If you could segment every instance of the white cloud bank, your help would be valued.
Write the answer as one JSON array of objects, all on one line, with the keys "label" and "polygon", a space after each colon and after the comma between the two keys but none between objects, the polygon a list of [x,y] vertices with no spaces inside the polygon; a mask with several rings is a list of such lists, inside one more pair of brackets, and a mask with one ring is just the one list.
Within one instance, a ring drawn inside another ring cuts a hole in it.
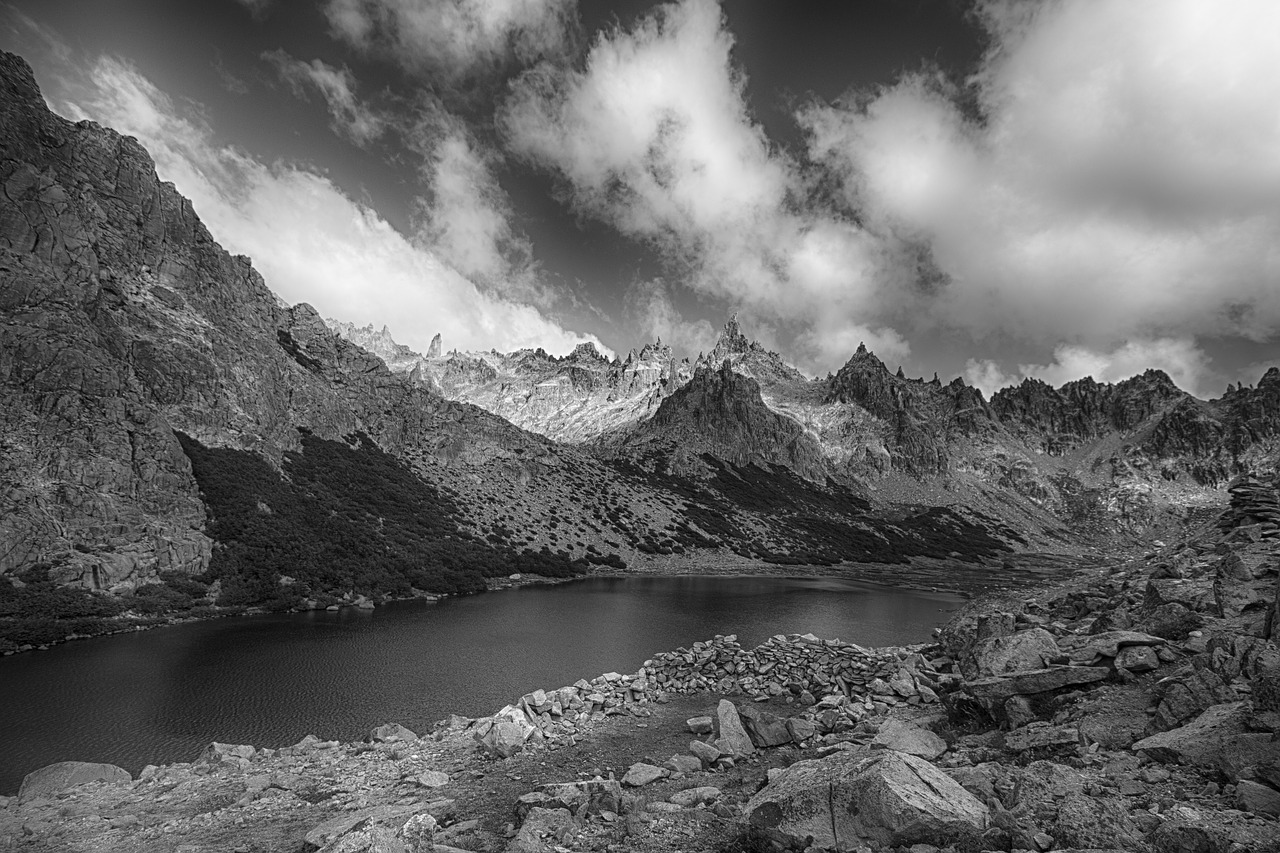
[{"label": "white cloud bank", "polygon": [[106,57],[98,61],[65,111],[78,118],[87,117],[137,137],[155,159],[158,173],[188,197],[216,239],[232,252],[249,255],[271,288],[289,302],[309,301],[324,315],[364,324],[391,322],[396,337],[424,352],[437,330],[451,346],[463,349],[542,347],[553,353],[565,353],[586,340],[605,350],[594,337],[565,330],[535,308],[487,294],[422,246],[406,238],[370,209],[350,199],[325,177],[297,165],[260,163],[237,149],[215,145],[206,126],[180,114],[170,99],[128,64]]},{"label": "white cloud bank", "polygon": [[456,81],[514,60],[526,63],[564,51],[576,9],[575,0],[329,0],[323,7],[333,36],[365,52],[387,57],[411,71],[431,74],[437,80]]},{"label": "white cloud bank", "polygon": [[988,2],[980,10],[997,43],[974,82],[986,122],[966,119],[944,88],[921,76],[910,77],[861,106],[820,106],[804,112],[814,158],[825,161],[842,182],[848,204],[890,240],[924,242],[948,283],[928,306],[932,323],[1057,345],[1054,364],[1018,368],[1051,381],[1092,371],[1096,378],[1123,377],[1136,358],[1165,369],[1183,386],[1197,391],[1208,365],[1194,343],[1201,335],[1269,340],[1280,334],[1280,111],[1276,107],[1276,80],[1280,79],[1280,6],[1268,0],[1207,4],[1193,0],[1069,0],[1047,3]]},{"label": "white cloud bank", "polygon": [[1209,370],[1205,354],[1189,339],[1164,338],[1160,339],[1131,341],[1111,351],[1101,351],[1077,345],[1059,345],[1054,349],[1052,364],[1019,364],[1016,373],[1007,373],[993,360],[968,360],[964,374],[966,379],[989,396],[1001,388],[1016,384],[1031,376],[1055,386],[1090,376],[1098,382],[1116,382],[1136,376],[1150,369],[1161,369],[1182,389],[1195,391]]},{"label": "white cloud bank", "polygon": [[743,80],[731,62],[732,41],[715,0],[691,0],[660,8],[630,31],[602,34],[593,45],[580,72],[548,64],[531,70],[518,80],[501,120],[511,150],[528,160],[557,172],[565,181],[576,209],[609,222],[624,234],[652,243],[689,268],[688,285],[738,306],[750,325],[788,324],[806,330],[798,340],[801,362],[829,364],[849,357],[848,341],[864,340],[891,358],[906,353],[906,341],[889,327],[861,321],[872,284],[888,272],[883,247],[844,218],[800,210],[793,201],[802,188],[798,165],[775,150],[746,109]]},{"label": "white cloud bank", "polygon": [[[1198,345],[1205,337],[1273,340],[1280,332],[1280,114],[1274,84],[1280,77],[1280,5],[1268,0],[1206,5],[1198,0],[1062,0],[1040,3],[989,1],[978,8],[994,44],[971,84],[981,118],[960,108],[962,91],[927,74],[906,75],[897,85],[836,104],[813,104],[796,114],[809,139],[806,164],[774,148],[746,109],[743,75],[731,62],[732,39],[715,0],[683,0],[657,10],[630,30],[601,33],[578,70],[548,63],[526,73],[514,87],[501,122],[513,152],[560,175],[576,208],[662,249],[689,270],[688,285],[742,308],[744,320],[777,329],[796,361],[811,370],[837,365],[860,340],[891,361],[907,354],[907,340],[946,329],[966,332],[985,355],[1052,350],[1053,363],[1019,365],[1046,377],[1067,376],[1086,366],[1106,377],[1122,373],[1130,353],[1152,358],[1191,391],[1203,391],[1212,372]],[[810,190],[815,164],[834,187],[839,211],[814,202]]]}]

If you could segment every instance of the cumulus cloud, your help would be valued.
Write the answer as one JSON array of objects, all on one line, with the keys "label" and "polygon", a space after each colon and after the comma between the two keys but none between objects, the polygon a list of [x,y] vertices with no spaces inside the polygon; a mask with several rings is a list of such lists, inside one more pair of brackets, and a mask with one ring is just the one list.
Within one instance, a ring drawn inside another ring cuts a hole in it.
[{"label": "cumulus cloud", "polygon": [[511,225],[514,214],[509,199],[494,176],[497,155],[478,141],[459,120],[434,110],[410,135],[412,145],[423,158],[424,179],[430,188],[430,195],[418,205],[418,234],[449,264],[487,289],[539,304],[549,304],[555,296],[540,285],[531,243]]},{"label": "cumulus cloud", "polygon": [[1020,364],[1015,375],[1006,374],[995,361],[970,359],[966,366],[965,377],[988,396],[1000,388],[1016,384],[1027,378],[1036,378],[1056,387],[1088,376],[1100,382],[1117,382],[1140,374],[1149,369],[1163,370],[1180,388],[1198,396],[1207,396],[1216,389],[1208,387],[1213,377],[1206,354],[1190,339],[1160,338],[1130,341],[1112,350],[1099,350],[1077,345],[1060,345],[1055,348],[1052,362],[1044,365]]},{"label": "cumulus cloud", "polygon": [[355,76],[349,69],[334,67],[318,59],[307,62],[296,59],[282,49],[263,53],[261,58],[274,67],[282,80],[290,86],[295,95],[305,98],[312,89],[319,93],[326,103],[334,131],[362,147],[381,136],[387,127],[387,120],[357,97]]},{"label": "cumulus cloud", "polygon": [[526,63],[564,51],[576,13],[575,0],[328,0],[323,9],[333,35],[358,49],[388,57],[411,71],[429,73],[438,79],[454,81],[514,60]]},{"label": "cumulus cloud", "polygon": [[[1208,5],[1191,0],[1064,0],[1051,3],[989,2],[980,9],[996,43],[973,82],[984,120],[968,119],[947,86],[918,73],[869,99],[807,109],[801,117],[810,133],[811,157],[826,163],[843,184],[847,205],[889,243],[924,242],[945,283],[924,317],[935,324],[1032,341],[1064,342],[1044,374],[1065,376],[1090,363],[1106,376],[1125,371],[1126,353],[1165,359],[1194,387],[1197,364],[1188,341],[1205,335],[1273,339],[1280,326],[1280,113],[1274,109],[1276,79],[1280,79],[1280,6],[1264,0]],[[1083,356],[1106,352],[1104,365]]]},{"label": "cumulus cloud", "polygon": [[487,294],[424,247],[405,237],[369,208],[350,199],[323,175],[285,163],[263,164],[238,149],[216,145],[207,126],[180,113],[171,99],[130,66],[110,57],[99,60],[62,110],[76,118],[88,117],[137,137],[155,159],[158,173],[189,197],[214,236],[231,251],[249,255],[271,288],[289,302],[308,301],[323,314],[359,323],[382,324],[393,317],[396,337],[423,351],[437,331],[461,349],[542,347],[553,353],[566,353],[579,343],[589,341],[606,351],[593,336],[569,332],[535,308]]},{"label": "cumulus cloud", "polygon": [[627,311],[632,327],[639,331],[643,339],[650,341],[659,339],[671,346],[675,355],[692,359],[714,348],[720,333],[708,320],[687,321],[673,302],[667,285],[661,279],[635,283],[627,293]]},{"label": "cumulus cloud", "polygon": [[886,248],[847,218],[802,209],[794,201],[804,191],[799,166],[774,148],[746,109],[744,78],[731,61],[732,40],[715,0],[687,0],[660,8],[633,29],[600,35],[579,71],[545,64],[528,72],[516,83],[502,116],[502,126],[512,151],[561,175],[576,209],[610,223],[622,233],[654,244],[689,271],[687,284],[736,305],[768,325],[794,326],[809,331],[796,339],[797,358],[806,367],[829,366],[848,357],[847,340],[859,336],[888,343],[901,353],[906,341],[883,320],[865,320],[895,296],[874,284],[889,273]]}]

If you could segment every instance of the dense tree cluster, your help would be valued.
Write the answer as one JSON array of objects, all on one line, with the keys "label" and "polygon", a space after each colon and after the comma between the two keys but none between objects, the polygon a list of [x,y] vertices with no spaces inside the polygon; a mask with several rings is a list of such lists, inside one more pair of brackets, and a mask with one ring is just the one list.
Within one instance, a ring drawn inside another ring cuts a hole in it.
[{"label": "dense tree cluster", "polygon": [[340,595],[348,591],[371,596],[406,595],[413,589],[435,593],[471,593],[485,589],[485,578],[518,572],[560,577],[584,573],[588,566],[547,550],[516,552],[500,539],[479,539],[460,529],[458,508],[451,500],[363,435],[349,436],[346,441],[326,440],[301,430],[301,451],[286,453],[279,472],[257,454],[231,449],[206,448],[193,438],[179,435],[210,515],[208,530],[216,544],[207,579],[221,581],[220,604],[262,604],[280,610],[296,605],[302,598]]}]

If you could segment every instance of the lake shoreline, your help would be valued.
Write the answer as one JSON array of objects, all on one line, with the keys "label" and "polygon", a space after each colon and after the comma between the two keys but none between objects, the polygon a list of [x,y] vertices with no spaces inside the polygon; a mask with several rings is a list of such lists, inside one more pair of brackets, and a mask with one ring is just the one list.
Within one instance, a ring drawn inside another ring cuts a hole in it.
[{"label": "lake shoreline", "polygon": [[[862,581],[898,589],[957,594],[967,599],[1034,585],[1055,574],[1071,570],[1083,557],[1076,555],[1027,553],[1008,555],[998,563],[968,563],[930,558],[913,558],[905,564],[845,563],[834,566],[773,564],[747,560],[735,555],[696,555],[644,556],[633,561],[624,569],[600,566],[585,575],[570,577],[548,577],[533,575],[488,578],[486,592],[536,585],[556,585],[596,578],[670,577],[733,577],[818,578]],[[119,628],[86,635],[73,634],[58,640],[37,645],[27,644],[0,652],[0,658],[44,650],[67,643],[218,619],[263,615],[274,612],[261,607],[220,607],[208,604],[199,615],[168,614],[159,617],[117,616],[103,619]],[[416,595],[385,598],[371,603],[378,605],[395,602],[438,601],[460,596],[425,592]],[[339,609],[357,608],[362,597],[337,605]],[[301,608],[280,613],[310,612]]]}]

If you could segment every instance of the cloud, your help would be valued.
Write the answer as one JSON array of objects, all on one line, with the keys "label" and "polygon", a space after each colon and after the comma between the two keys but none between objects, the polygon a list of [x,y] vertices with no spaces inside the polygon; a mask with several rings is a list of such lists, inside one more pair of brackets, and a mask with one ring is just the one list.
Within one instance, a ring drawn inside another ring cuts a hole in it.
[{"label": "cloud", "polygon": [[274,4],[275,0],[237,0],[240,4],[248,9],[254,18],[258,20],[262,19]]},{"label": "cloud", "polygon": [[1112,350],[1099,350],[1077,345],[1059,345],[1054,349],[1052,364],[1019,364],[1016,375],[1006,375],[995,361],[969,359],[964,376],[989,397],[999,388],[1017,384],[1026,378],[1034,377],[1056,387],[1075,380],[1090,377],[1099,382],[1114,383],[1140,374],[1151,368],[1162,370],[1181,388],[1197,396],[1205,397],[1219,389],[1210,386],[1218,377],[1211,371],[1206,354],[1190,339],[1162,338],[1146,340],[1134,340]]},{"label": "cloud", "polygon": [[910,243],[926,246],[942,283],[920,314],[920,324],[966,329],[978,340],[993,334],[1030,342],[1060,342],[1054,376],[1076,371],[1086,353],[1106,353],[1106,370],[1115,371],[1128,351],[1171,361],[1193,384],[1197,369],[1186,342],[1206,335],[1272,340],[1280,329],[1280,117],[1275,108],[1275,80],[1280,78],[1280,5],[1262,0],[1208,6],[1193,0],[1066,0],[1052,3],[987,2],[980,12],[996,43],[972,83],[983,117],[976,122],[961,110],[956,91],[926,75],[914,74],[875,96],[807,109],[800,116],[810,134],[810,153],[840,180],[848,206],[892,248]]},{"label": "cloud", "polygon": [[424,159],[422,171],[431,193],[418,207],[417,234],[446,262],[487,289],[545,306],[554,301],[554,295],[541,286],[531,243],[511,226],[513,215],[510,201],[493,174],[498,155],[478,141],[459,119],[435,110],[410,133],[410,144]]},{"label": "cloud", "polygon": [[709,352],[714,348],[720,333],[708,320],[687,321],[672,301],[668,288],[660,279],[635,283],[627,293],[627,312],[631,325],[645,341],[652,341],[658,339],[671,346],[675,356],[696,359],[699,354]]},{"label": "cloud", "polygon": [[389,58],[412,72],[428,74],[439,80],[454,82],[514,60],[525,63],[563,52],[576,17],[576,0],[329,0],[323,8],[333,36],[367,53]]},{"label": "cloud", "polygon": [[899,353],[907,349],[905,341],[885,320],[865,320],[885,306],[892,293],[874,288],[893,260],[882,244],[845,217],[801,208],[795,201],[805,192],[800,167],[773,146],[749,114],[744,95],[745,79],[732,63],[732,41],[715,0],[688,0],[661,7],[630,30],[600,35],[579,71],[548,64],[527,71],[516,83],[500,118],[504,134],[513,153],[560,175],[569,199],[580,212],[606,221],[622,233],[655,245],[687,273],[681,283],[734,304],[766,326],[797,327],[806,333],[794,338],[797,361],[809,368],[838,366],[851,350],[838,348],[855,336],[882,341]]},{"label": "cloud", "polygon": [[373,211],[349,198],[324,176],[293,164],[263,164],[238,149],[217,145],[205,124],[180,114],[173,101],[128,64],[103,57],[59,109],[76,118],[88,117],[137,137],[154,158],[159,174],[188,196],[215,238],[232,252],[249,254],[271,288],[289,302],[309,301],[325,316],[380,325],[393,317],[396,337],[424,352],[436,331],[461,349],[542,347],[553,353],[567,353],[578,343],[590,341],[606,351],[593,336],[568,331],[533,307],[502,299],[483,291],[420,244],[406,238]]},{"label": "cloud", "polygon": [[347,68],[337,68],[317,59],[307,62],[296,59],[281,49],[262,54],[262,59],[273,66],[283,81],[289,85],[296,96],[305,98],[309,89],[315,89],[323,98],[330,114],[332,130],[363,148],[383,134],[387,126],[387,120],[359,99],[355,93],[356,81],[353,73]]}]

